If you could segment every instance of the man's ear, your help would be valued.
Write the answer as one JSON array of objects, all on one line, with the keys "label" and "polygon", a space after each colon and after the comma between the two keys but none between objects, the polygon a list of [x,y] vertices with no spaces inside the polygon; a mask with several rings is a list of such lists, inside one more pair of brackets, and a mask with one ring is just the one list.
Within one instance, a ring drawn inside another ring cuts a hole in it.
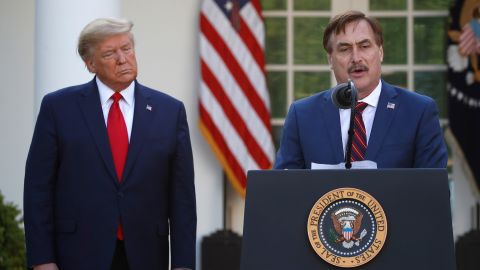
[{"label": "man's ear", "polygon": [[88,70],[92,73],[96,73],[96,67],[95,62],[91,59],[85,59],[84,61]]},{"label": "man's ear", "polygon": [[383,46],[381,46],[379,47],[380,51],[380,59],[382,63],[383,61],[384,54],[383,50]]},{"label": "man's ear", "polygon": [[327,59],[330,69],[332,69],[332,62],[331,55],[329,54],[327,54]]}]

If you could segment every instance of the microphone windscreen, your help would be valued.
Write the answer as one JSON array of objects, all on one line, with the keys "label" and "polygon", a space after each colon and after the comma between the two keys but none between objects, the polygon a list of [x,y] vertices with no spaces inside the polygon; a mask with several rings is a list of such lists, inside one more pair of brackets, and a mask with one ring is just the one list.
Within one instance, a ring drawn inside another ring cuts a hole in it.
[{"label": "microphone windscreen", "polygon": [[343,83],[339,84],[332,89],[332,91],[331,95],[333,103],[338,107],[342,109],[348,109],[352,107],[352,100],[351,96],[352,92],[349,83],[347,82],[348,83]]}]

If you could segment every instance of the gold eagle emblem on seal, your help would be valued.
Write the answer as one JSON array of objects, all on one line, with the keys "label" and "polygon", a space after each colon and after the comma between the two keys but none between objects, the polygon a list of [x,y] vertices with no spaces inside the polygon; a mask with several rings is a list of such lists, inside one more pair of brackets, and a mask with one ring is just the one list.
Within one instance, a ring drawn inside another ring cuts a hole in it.
[{"label": "gold eagle emblem on seal", "polygon": [[385,242],[387,234],[387,219],[384,210],[378,201],[372,196],[366,192],[355,188],[340,188],[328,192],[318,199],[310,211],[307,223],[307,231],[311,246],[317,254],[325,261],[335,266],[348,268],[362,265],[372,260],[381,250]]}]

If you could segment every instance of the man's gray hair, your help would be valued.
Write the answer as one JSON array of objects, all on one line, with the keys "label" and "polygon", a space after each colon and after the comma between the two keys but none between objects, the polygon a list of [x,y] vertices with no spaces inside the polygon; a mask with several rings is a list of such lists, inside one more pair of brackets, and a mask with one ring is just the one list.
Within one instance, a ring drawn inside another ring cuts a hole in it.
[{"label": "man's gray hair", "polygon": [[98,43],[102,41],[106,38],[115,35],[128,33],[133,45],[134,43],[134,38],[131,30],[133,26],[132,22],[126,19],[108,18],[98,18],[86,25],[80,34],[78,42],[78,47],[77,49],[79,54],[84,61],[90,58],[94,48]]}]

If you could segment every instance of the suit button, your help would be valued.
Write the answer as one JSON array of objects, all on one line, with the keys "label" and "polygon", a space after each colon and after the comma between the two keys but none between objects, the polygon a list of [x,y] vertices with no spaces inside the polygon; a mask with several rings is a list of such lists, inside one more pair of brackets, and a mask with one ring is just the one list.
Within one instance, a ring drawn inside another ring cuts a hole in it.
[{"label": "suit button", "polygon": [[119,192],[117,193],[118,197],[123,198],[124,197],[124,193],[123,192]]}]

